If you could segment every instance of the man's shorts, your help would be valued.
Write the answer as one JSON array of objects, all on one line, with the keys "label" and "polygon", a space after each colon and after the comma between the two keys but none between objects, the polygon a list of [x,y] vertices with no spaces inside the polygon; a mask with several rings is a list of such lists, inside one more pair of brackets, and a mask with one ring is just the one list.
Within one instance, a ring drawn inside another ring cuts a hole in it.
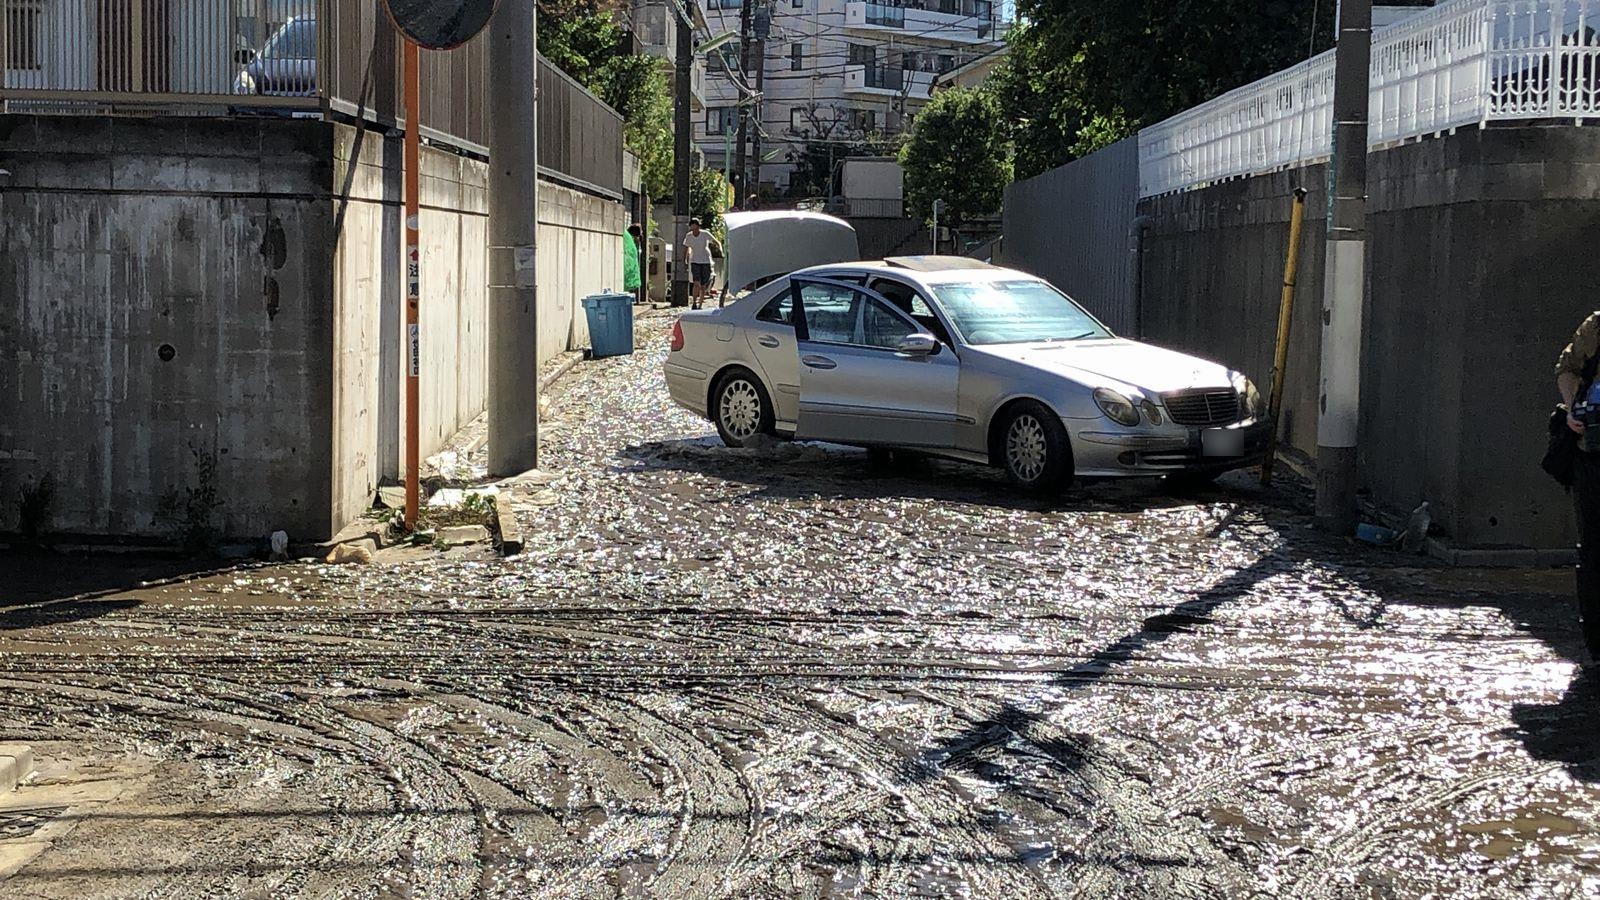
[{"label": "man's shorts", "polygon": [[712,277],[712,265],[709,263],[691,263],[691,275],[693,282],[706,288],[710,286]]}]

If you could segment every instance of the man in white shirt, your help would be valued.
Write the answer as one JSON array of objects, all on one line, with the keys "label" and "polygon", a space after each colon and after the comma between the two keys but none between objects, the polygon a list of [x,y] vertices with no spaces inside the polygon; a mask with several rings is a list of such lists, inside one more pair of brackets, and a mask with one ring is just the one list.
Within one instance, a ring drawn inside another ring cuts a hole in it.
[{"label": "man in white shirt", "polygon": [[693,308],[702,308],[704,298],[711,285],[713,252],[720,255],[723,249],[710,232],[702,230],[700,221],[696,218],[690,220],[689,230],[684,239],[685,258],[690,266]]}]

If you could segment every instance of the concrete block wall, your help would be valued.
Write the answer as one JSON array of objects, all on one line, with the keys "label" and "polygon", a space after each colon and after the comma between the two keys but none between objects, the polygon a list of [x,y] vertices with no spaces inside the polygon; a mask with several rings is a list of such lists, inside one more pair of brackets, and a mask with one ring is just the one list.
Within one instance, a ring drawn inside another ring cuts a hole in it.
[{"label": "concrete block wall", "polygon": [[[186,534],[253,539],[282,528],[298,540],[327,538],[368,506],[380,478],[398,476],[402,438],[401,154],[397,139],[325,122],[284,119],[118,118],[0,115],[0,168],[12,172],[0,196],[0,529],[180,541]],[[483,162],[428,147],[423,178],[422,448],[429,455],[484,409],[486,386],[486,167]],[[540,254],[541,360],[586,343],[578,297],[621,284],[621,235],[626,223],[621,204],[543,183]]]},{"label": "concrete block wall", "polygon": [[0,168],[12,173],[0,190],[0,486],[0,533],[27,530],[179,539],[189,532],[260,535],[279,527],[301,535],[326,531],[332,511],[324,485],[330,462],[331,277],[326,258],[333,232],[326,199],[332,159],[328,130],[314,123],[288,121],[0,116]]},{"label": "concrete block wall", "polygon": [[[1369,300],[1365,311],[1360,462],[1363,485],[1381,506],[1404,512],[1426,498],[1449,542],[1459,547],[1559,549],[1575,540],[1568,497],[1537,468],[1545,439],[1544,421],[1556,396],[1551,373],[1555,357],[1582,318],[1597,307],[1600,261],[1591,237],[1600,230],[1600,133],[1567,125],[1472,129],[1376,152],[1369,159]],[[1286,432],[1297,449],[1315,451],[1326,172],[1319,166],[1244,179],[1141,202],[1139,210],[1152,218],[1145,242],[1143,308],[1148,338],[1234,365],[1265,381],[1269,371],[1291,192],[1298,183],[1310,190],[1286,399]]]}]

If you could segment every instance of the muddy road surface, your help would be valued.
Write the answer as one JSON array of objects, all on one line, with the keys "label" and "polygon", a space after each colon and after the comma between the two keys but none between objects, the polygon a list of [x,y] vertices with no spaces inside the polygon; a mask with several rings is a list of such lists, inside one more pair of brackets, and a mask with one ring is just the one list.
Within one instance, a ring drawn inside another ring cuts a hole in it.
[{"label": "muddy road surface", "polygon": [[718,447],[708,425],[669,407],[658,375],[669,319],[642,320],[636,357],[583,364],[562,386],[546,428],[544,467],[559,479],[521,512],[530,546],[513,560],[462,558],[341,569],[310,563],[207,571],[185,564],[10,556],[0,563],[12,588],[0,599],[0,739],[32,743],[42,763],[23,810],[0,803],[0,861],[24,859],[0,885],[0,897],[40,897],[1591,897],[1600,892],[1600,688],[1579,670],[1568,573],[1449,570],[1315,536],[1303,494],[1261,491],[1241,475],[1204,494],[1173,498],[1152,485],[1093,486],[1049,503],[1014,496],[989,472],[948,463],[877,472],[858,451],[806,445],[740,453]]}]

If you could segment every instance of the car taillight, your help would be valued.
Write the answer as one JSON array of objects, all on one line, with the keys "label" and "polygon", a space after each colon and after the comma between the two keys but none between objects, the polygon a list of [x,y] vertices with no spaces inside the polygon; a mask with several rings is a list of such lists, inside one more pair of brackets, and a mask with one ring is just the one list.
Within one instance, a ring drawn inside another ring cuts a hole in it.
[{"label": "car taillight", "polygon": [[671,334],[671,340],[670,349],[675,352],[682,350],[685,344],[685,340],[680,320],[674,322]]}]

